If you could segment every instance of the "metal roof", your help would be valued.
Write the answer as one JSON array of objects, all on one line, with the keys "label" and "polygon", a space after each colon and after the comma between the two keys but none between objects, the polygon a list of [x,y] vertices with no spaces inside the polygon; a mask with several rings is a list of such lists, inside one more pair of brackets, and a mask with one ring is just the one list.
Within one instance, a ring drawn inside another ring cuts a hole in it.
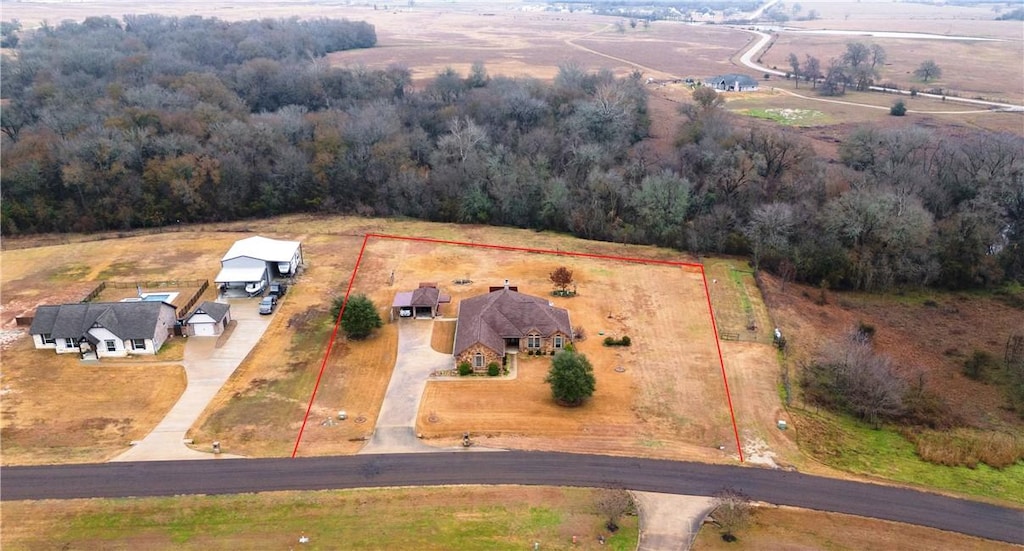
[{"label": "metal roof", "polygon": [[276,240],[259,236],[255,236],[244,239],[235,242],[226,254],[222,257],[222,261],[240,257],[249,257],[271,262],[287,262],[292,260],[301,244],[297,241]]}]

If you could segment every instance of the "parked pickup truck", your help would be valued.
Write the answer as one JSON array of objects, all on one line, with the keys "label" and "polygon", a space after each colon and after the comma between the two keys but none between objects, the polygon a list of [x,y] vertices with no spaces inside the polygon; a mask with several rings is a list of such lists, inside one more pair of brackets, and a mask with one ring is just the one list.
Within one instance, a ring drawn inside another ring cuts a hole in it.
[{"label": "parked pickup truck", "polygon": [[277,297],[278,298],[282,297],[286,294],[287,290],[287,284],[279,282],[275,282],[270,284],[268,295]]}]

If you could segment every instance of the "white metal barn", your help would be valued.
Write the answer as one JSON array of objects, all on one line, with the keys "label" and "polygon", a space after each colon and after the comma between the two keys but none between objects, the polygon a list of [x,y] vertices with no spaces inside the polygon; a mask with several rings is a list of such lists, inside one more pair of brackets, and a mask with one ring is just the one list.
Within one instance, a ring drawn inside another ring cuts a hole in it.
[{"label": "white metal barn", "polygon": [[209,301],[201,303],[197,308],[186,320],[186,324],[188,328],[188,334],[192,336],[219,336],[224,332],[231,320],[230,307],[228,304]]},{"label": "white metal barn", "polygon": [[234,288],[252,286],[261,287],[271,282],[274,277],[293,275],[302,263],[301,242],[270,239],[259,236],[255,236],[237,241],[221,259],[222,268],[214,282],[223,288]]}]

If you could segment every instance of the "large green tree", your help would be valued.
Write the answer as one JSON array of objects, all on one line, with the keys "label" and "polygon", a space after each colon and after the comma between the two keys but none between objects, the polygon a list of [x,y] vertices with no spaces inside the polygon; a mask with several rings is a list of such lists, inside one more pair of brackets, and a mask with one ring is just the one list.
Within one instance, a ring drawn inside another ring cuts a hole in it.
[{"label": "large green tree", "polygon": [[364,293],[350,296],[342,314],[341,324],[348,338],[357,340],[367,338],[375,328],[380,328],[383,324],[375,305]]},{"label": "large green tree", "polygon": [[569,406],[577,406],[592,395],[596,387],[596,380],[593,374],[593,368],[589,361],[584,355],[568,350],[563,350],[553,357],[551,367],[546,380],[551,386],[553,397],[559,404]]}]

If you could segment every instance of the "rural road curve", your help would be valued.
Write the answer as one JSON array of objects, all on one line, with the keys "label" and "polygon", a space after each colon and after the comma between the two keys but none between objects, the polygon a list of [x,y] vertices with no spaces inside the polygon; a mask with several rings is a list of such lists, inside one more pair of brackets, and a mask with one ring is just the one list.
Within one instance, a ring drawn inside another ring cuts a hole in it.
[{"label": "rural road curve", "polygon": [[100,497],[165,496],[188,494],[224,494],[267,491],[468,484],[515,484],[625,488],[640,491],[709,496],[725,488],[733,488],[758,501],[909,523],[1024,545],[1024,511],[902,488],[817,477],[788,471],[634,458],[560,453],[514,451],[488,454],[455,452],[431,454],[368,455],[287,459],[226,459],[205,461],[133,462],[98,464],[6,467],[0,473],[1,501]]},{"label": "rural road curve", "polygon": [[[758,37],[757,41],[740,56],[740,63],[753,70],[778,76],[786,77],[787,72],[766,67],[756,62],[754,58],[760,56],[772,39],[771,35],[758,30],[753,30],[741,27],[732,27],[738,30],[753,34]],[[984,111],[969,111],[969,113],[1006,111],[1024,111],[1024,106],[1012,104],[952,96],[947,97],[941,95],[921,92],[916,95],[923,97],[986,107]],[[837,103],[888,110],[890,108],[877,106],[802,96],[790,94],[809,100]],[[875,86],[870,86],[870,90],[902,95],[911,95],[910,91],[892,89]],[[951,111],[918,111],[908,110],[908,112],[917,112],[933,114],[957,114],[965,112]]]}]

